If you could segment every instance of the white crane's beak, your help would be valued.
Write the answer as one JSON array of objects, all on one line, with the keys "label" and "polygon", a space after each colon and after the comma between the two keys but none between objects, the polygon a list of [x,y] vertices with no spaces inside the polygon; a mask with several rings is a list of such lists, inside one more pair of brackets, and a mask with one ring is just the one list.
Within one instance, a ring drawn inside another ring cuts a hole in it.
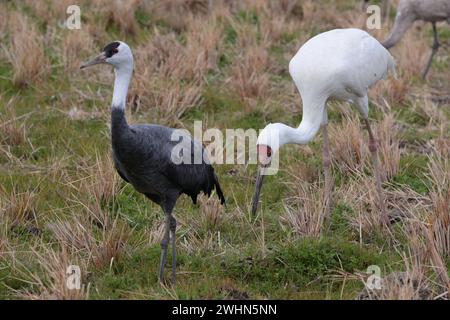
[{"label": "white crane's beak", "polygon": [[258,153],[258,158],[260,163],[257,174],[254,193],[252,199],[252,207],[251,212],[253,216],[255,215],[257,210],[260,196],[261,189],[263,184],[264,176],[264,170],[269,167],[272,159],[272,150],[270,146],[264,145],[257,145]]},{"label": "white crane's beak", "polygon": [[264,170],[264,168],[259,166],[258,168],[256,180],[254,193],[252,199],[252,208],[251,210],[252,216],[255,216],[258,206],[260,195],[261,190],[263,182],[264,177],[264,173],[263,175],[262,170]]},{"label": "white crane's beak", "polygon": [[83,69],[88,67],[91,66],[98,64],[102,64],[106,63],[106,56],[104,52],[103,52],[94,58],[88,61],[83,63],[80,65],[80,69]]}]

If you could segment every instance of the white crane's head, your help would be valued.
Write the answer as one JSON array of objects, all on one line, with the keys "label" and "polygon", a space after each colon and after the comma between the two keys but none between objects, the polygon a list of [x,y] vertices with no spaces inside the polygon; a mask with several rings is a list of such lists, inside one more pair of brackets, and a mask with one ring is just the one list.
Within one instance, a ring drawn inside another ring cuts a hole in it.
[{"label": "white crane's head", "polygon": [[114,41],[105,46],[100,54],[88,61],[81,64],[80,68],[82,69],[91,66],[98,64],[107,64],[112,65],[115,69],[119,69],[123,67],[133,67],[133,56],[130,47],[125,43],[121,41]]},{"label": "white crane's head", "polygon": [[279,149],[282,145],[289,143],[289,133],[291,128],[285,124],[279,123],[270,123],[261,131],[258,137],[257,142],[257,147],[258,159],[261,166],[269,166],[271,162],[273,156]]},{"label": "white crane's head", "polygon": [[284,124],[278,123],[268,124],[260,133],[257,140],[257,149],[259,166],[256,180],[255,189],[252,201],[252,214],[254,215],[256,212],[264,177],[263,169],[269,166],[275,153],[278,152],[279,148],[290,141],[290,134],[291,128]]}]

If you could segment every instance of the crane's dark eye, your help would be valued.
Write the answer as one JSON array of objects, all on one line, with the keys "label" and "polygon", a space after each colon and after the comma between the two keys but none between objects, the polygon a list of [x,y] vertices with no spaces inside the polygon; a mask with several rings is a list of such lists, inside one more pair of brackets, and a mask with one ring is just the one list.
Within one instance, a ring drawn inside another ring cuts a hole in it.
[{"label": "crane's dark eye", "polygon": [[118,48],[120,44],[119,42],[112,42],[104,47],[103,52],[105,52],[106,59],[111,57],[115,54],[118,53]]}]

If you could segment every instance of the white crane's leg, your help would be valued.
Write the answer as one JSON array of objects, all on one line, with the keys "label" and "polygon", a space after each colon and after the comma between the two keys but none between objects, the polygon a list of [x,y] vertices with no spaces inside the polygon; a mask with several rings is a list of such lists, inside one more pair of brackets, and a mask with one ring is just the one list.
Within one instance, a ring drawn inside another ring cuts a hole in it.
[{"label": "white crane's leg", "polygon": [[433,30],[433,41],[432,50],[428,61],[422,75],[422,78],[425,79],[430,68],[434,57],[437,52],[440,45],[439,43],[437,31],[436,24],[435,22],[432,22]]},{"label": "white crane's leg", "polygon": [[164,236],[161,242],[161,257],[159,271],[159,281],[162,285],[163,283],[164,273],[164,269],[167,251],[167,248],[169,243],[170,233],[169,235],[170,227],[170,219],[171,215],[166,213],[165,218],[165,225]]},{"label": "white crane's leg", "polygon": [[324,219],[327,220],[329,219],[331,208],[331,197],[333,181],[332,182],[331,167],[331,160],[329,147],[329,143],[327,127],[328,126],[327,122],[322,124],[323,142],[323,153],[322,157],[324,172],[325,179],[324,200],[324,215],[325,213]]},{"label": "white crane's leg", "polygon": [[369,148],[371,155],[373,167],[376,183],[376,187],[378,195],[379,209],[381,214],[382,222],[386,224],[388,222],[385,208],[384,197],[382,187],[381,173],[380,169],[378,156],[377,149],[377,142],[371,129],[369,121],[366,117],[364,119],[369,135]]},{"label": "white crane's leg", "polygon": [[175,285],[176,277],[176,229],[177,223],[175,218],[171,215],[170,216],[170,231],[172,255],[172,266],[171,283]]}]

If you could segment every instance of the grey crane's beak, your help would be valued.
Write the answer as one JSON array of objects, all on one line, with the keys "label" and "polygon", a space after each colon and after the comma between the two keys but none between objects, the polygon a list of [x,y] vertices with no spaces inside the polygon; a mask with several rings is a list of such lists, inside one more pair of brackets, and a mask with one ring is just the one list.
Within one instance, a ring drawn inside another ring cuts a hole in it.
[{"label": "grey crane's beak", "polygon": [[91,60],[85,62],[80,65],[80,69],[83,69],[97,64],[101,64],[106,63],[106,56],[104,52],[103,52]]},{"label": "grey crane's beak", "polygon": [[260,163],[257,173],[254,193],[252,199],[252,207],[251,212],[253,216],[255,215],[258,207],[259,200],[264,178],[266,168],[270,166],[271,161],[272,157],[272,151],[271,147],[264,145],[257,145],[258,153],[258,159]]}]

